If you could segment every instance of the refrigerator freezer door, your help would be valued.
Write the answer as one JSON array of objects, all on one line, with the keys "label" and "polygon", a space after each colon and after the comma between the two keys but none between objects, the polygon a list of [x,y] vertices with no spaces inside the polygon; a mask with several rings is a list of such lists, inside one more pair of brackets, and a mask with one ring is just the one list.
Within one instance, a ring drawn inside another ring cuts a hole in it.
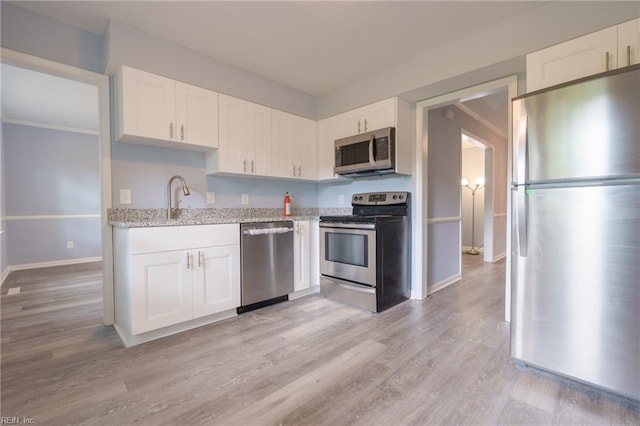
[{"label": "refrigerator freezer door", "polygon": [[[528,235],[526,256],[519,255],[515,241],[512,256],[512,298],[511,355],[516,360],[608,389],[640,401],[640,181],[639,183],[588,187],[528,189],[526,197]],[[514,224],[514,239],[518,230]]]},{"label": "refrigerator freezer door", "polygon": [[[519,122],[526,116],[526,141],[518,142],[519,135],[515,135],[515,159],[527,158],[526,174],[528,182],[615,177],[615,176],[640,177],[640,67],[635,67],[630,71],[609,75],[565,86],[514,100],[514,129],[520,129]],[[519,165],[514,164],[514,175],[511,182],[517,183],[524,172]],[[525,154],[519,151],[526,148]]]}]

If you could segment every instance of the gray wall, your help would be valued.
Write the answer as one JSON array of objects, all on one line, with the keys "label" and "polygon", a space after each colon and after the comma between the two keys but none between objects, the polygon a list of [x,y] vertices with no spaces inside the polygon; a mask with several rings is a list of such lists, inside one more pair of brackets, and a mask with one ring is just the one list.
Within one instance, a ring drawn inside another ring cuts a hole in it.
[{"label": "gray wall", "polygon": [[[461,176],[468,179],[470,188],[475,188],[474,180],[478,177],[484,177],[485,173],[485,151],[478,147],[462,148],[462,172]],[[461,204],[462,230],[462,247],[472,247],[472,210],[473,200],[472,191],[467,188],[461,188]],[[485,193],[484,189],[479,189],[475,195],[475,237],[474,244],[475,248],[481,248],[484,244],[484,199]]]},{"label": "gray wall", "polygon": [[176,44],[151,36],[143,31],[116,21],[111,21],[105,36],[105,54],[107,58],[107,73],[113,75],[118,66],[123,64],[174,79],[210,89],[222,93],[312,119],[316,119],[316,98],[310,95],[212,58],[207,57],[199,53]]},{"label": "gray wall", "polygon": [[[62,218],[17,220],[25,216],[37,216],[100,215],[100,203],[99,143],[98,136],[5,123],[3,129],[6,215],[15,218],[6,222],[7,236],[8,262],[10,266],[101,256],[100,218]],[[74,249],[68,249],[66,243],[74,240]]]},{"label": "gray wall", "polygon": [[[467,114],[452,105],[424,112],[428,115],[428,163],[427,167],[428,187],[428,206],[427,217],[431,219],[460,217],[461,213],[461,134],[462,128],[493,146],[495,158],[493,178],[493,193],[494,213],[506,212],[506,199],[507,141]],[[428,224],[429,239],[428,243],[429,261],[427,272],[428,286],[440,283],[461,273],[460,267],[461,253],[460,246],[461,238],[459,222]],[[494,221],[494,240],[498,237],[504,239],[506,234],[506,226]],[[504,247],[504,242],[496,241],[496,246]],[[496,227],[504,228],[499,231]]]},{"label": "gray wall", "polygon": [[103,38],[98,35],[72,27],[35,13],[2,1],[0,5],[1,11],[1,29],[0,38],[2,47],[96,72],[102,72],[104,68]]},{"label": "gray wall", "polygon": [[390,64],[389,68],[322,96],[318,99],[317,114],[320,119],[363,105],[392,96],[401,95],[409,100],[415,101],[467,87],[515,73],[523,74],[525,70],[524,55],[531,52],[640,16],[640,2],[546,2],[520,16],[516,16],[482,31],[471,34],[398,64]]}]

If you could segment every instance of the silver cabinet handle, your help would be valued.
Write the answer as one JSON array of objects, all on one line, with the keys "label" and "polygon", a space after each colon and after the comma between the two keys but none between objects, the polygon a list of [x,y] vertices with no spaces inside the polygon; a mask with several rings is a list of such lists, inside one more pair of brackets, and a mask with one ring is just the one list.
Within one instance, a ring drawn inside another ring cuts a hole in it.
[{"label": "silver cabinet handle", "polygon": [[243,161],[243,172],[246,172],[247,170],[246,164],[247,160],[245,158]]},{"label": "silver cabinet handle", "polygon": [[364,130],[366,133],[367,129],[367,119],[364,119]]},{"label": "silver cabinet handle", "polygon": [[293,175],[295,178],[296,174],[296,168],[294,164],[293,166]]},{"label": "silver cabinet handle", "polygon": [[610,53],[607,51],[605,54],[605,71],[609,71],[610,69],[610,64],[609,66],[610,58]]},{"label": "silver cabinet handle", "polygon": [[170,123],[170,139],[173,139],[173,123]]},{"label": "silver cabinet handle", "polygon": [[361,131],[361,124],[359,119],[358,122],[358,135]]},{"label": "silver cabinet handle", "polygon": [[183,140],[185,140],[185,136],[183,135],[185,135],[184,130],[184,125],[185,124],[181,125],[181,140],[185,141]]},{"label": "silver cabinet handle", "polygon": [[631,64],[631,46],[627,44],[626,51],[627,66],[630,66]]},{"label": "silver cabinet handle", "polygon": [[187,252],[187,268],[188,270],[191,269],[191,256],[190,252]]},{"label": "silver cabinet handle", "polygon": [[298,177],[301,177],[301,166],[298,166]]},{"label": "silver cabinet handle", "polygon": [[251,173],[254,173],[254,160],[251,160]]},{"label": "silver cabinet handle", "polygon": [[198,252],[198,267],[201,268],[202,266],[202,254],[199,250]]}]

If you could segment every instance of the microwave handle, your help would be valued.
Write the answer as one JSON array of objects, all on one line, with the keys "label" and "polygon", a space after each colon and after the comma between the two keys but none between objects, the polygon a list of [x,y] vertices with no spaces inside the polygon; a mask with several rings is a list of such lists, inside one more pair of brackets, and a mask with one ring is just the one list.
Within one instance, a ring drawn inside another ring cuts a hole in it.
[{"label": "microwave handle", "polygon": [[370,134],[369,147],[369,159],[370,165],[374,166],[375,165],[374,150],[374,140],[375,138],[373,134],[371,136]]}]

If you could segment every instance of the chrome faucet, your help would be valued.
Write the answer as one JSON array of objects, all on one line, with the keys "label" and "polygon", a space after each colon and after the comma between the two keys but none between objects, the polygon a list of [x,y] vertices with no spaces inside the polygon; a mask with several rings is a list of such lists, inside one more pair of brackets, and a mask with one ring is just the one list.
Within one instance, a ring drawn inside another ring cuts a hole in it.
[{"label": "chrome faucet", "polygon": [[170,220],[177,217],[180,201],[178,200],[176,204],[175,208],[172,208],[172,200],[171,187],[174,180],[177,179],[181,181],[183,193],[185,196],[189,196],[190,192],[187,186],[186,181],[182,177],[178,175],[173,175],[169,180],[167,188],[167,198],[168,202],[167,215],[167,219]]}]

